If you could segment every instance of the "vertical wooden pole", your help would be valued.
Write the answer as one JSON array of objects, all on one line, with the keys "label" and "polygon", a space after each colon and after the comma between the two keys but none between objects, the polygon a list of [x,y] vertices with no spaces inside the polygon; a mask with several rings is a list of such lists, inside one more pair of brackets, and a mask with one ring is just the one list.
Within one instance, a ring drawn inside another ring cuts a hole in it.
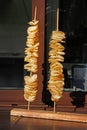
[{"label": "vertical wooden pole", "polygon": [[54,112],[56,112],[56,102],[54,100]]},{"label": "vertical wooden pole", "polygon": [[44,62],[44,39],[45,25],[45,0],[32,0],[32,17],[34,17],[33,14],[34,16],[35,5],[37,8],[37,20],[39,20],[39,40],[40,42],[39,51],[38,66],[39,66],[38,73],[39,86],[38,87],[38,92],[35,102],[40,102],[38,103],[42,102],[42,95],[43,83],[42,83],[44,79],[42,78],[44,78],[42,74],[42,68],[43,70],[42,65]]},{"label": "vertical wooden pole", "polygon": [[30,102],[28,102],[28,110],[30,110]]},{"label": "vertical wooden pole", "polygon": [[58,32],[59,28],[59,8],[57,8],[57,15],[56,20],[57,22],[56,25],[57,23],[56,27],[57,25],[56,29]]}]

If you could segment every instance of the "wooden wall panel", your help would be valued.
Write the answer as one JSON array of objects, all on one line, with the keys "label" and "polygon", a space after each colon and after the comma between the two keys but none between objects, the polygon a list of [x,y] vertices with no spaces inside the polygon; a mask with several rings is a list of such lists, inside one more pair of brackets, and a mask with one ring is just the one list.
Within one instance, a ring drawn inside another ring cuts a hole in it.
[{"label": "wooden wall panel", "polygon": [[38,94],[36,100],[37,101],[41,102],[42,91],[43,85],[42,83],[44,79],[42,78],[44,78],[42,74],[42,70],[43,70],[42,66],[44,63],[44,38],[45,24],[45,0],[32,0],[32,20],[34,16],[35,6],[37,7],[37,18],[39,21],[39,38],[40,42],[39,51],[39,57],[38,62],[39,68],[38,72],[39,86],[38,91],[39,89]]}]

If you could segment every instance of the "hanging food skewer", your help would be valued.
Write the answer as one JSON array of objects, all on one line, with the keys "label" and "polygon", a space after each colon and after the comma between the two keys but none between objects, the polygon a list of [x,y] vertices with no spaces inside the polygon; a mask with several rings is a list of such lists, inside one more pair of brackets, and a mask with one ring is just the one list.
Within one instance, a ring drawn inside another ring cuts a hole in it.
[{"label": "hanging food skewer", "polygon": [[29,101],[28,102],[28,110],[29,108],[29,104],[35,100],[37,92],[38,84],[38,78],[37,74],[38,68],[38,57],[39,41],[39,33],[38,35],[39,31],[38,26],[39,21],[37,20],[36,19],[36,7],[35,10],[35,15],[33,20],[28,23],[29,25],[29,26],[27,30],[27,36],[28,34],[27,38],[25,51],[25,55],[24,59],[25,63],[24,68],[25,70],[29,71],[29,75],[24,76],[24,83],[25,81],[24,90],[24,96],[25,100]]},{"label": "hanging food skewer", "polygon": [[63,66],[61,62],[64,62],[64,57],[65,53],[64,51],[65,47],[62,45],[62,41],[63,43],[65,38],[65,33],[61,31],[58,30],[58,23],[59,17],[58,19],[59,13],[59,9],[57,9],[57,28],[54,32],[53,30],[52,33],[49,44],[49,60],[48,58],[49,66],[49,75],[48,88],[51,94],[51,99],[54,103],[54,113],[55,111],[55,105],[58,100],[62,97],[64,82]]}]

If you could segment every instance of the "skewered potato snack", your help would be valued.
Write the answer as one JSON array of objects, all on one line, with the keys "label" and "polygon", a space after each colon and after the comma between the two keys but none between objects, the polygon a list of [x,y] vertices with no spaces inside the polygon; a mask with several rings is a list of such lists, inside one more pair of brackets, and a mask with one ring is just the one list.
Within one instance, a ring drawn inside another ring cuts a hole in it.
[{"label": "skewered potato snack", "polygon": [[60,98],[62,96],[64,83],[64,78],[63,69],[63,65],[60,63],[64,61],[64,57],[65,53],[64,51],[65,47],[60,43],[64,42],[65,37],[65,33],[61,31],[52,31],[52,33],[49,44],[49,60],[48,58],[49,66],[50,73],[49,75],[48,88],[51,94],[51,100],[55,102],[57,102]]},{"label": "skewered potato snack", "polygon": [[38,26],[38,22],[40,21],[34,20],[33,20],[29,22],[29,26],[27,30],[27,35],[28,33],[26,44],[25,52],[25,56],[24,60],[25,62],[24,69],[28,71],[29,71],[29,75],[25,76],[24,77],[25,84],[24,87],[24,96],[25,100],[27,100],[29,102],[33,102],[35,100],[37,92],[38,82],[37,72],[38,70],[38,56],[39,42],[38,33],[39,31]]}]

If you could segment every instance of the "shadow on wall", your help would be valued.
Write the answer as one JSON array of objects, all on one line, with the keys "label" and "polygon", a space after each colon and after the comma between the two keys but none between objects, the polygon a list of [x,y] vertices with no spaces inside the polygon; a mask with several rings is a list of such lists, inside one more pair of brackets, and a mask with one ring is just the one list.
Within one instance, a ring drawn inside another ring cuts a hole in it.
[{"label": "shadow on wall", "polygon": [[76,106],[75,110],[76,112],[76,108],[84,107],[85,105],[85,97],[87,93],[87,92],[77,91],[73,91],[75,92],[71,92],[70,95],[70,96],[72,99],[71,103],[75,106]]}]

